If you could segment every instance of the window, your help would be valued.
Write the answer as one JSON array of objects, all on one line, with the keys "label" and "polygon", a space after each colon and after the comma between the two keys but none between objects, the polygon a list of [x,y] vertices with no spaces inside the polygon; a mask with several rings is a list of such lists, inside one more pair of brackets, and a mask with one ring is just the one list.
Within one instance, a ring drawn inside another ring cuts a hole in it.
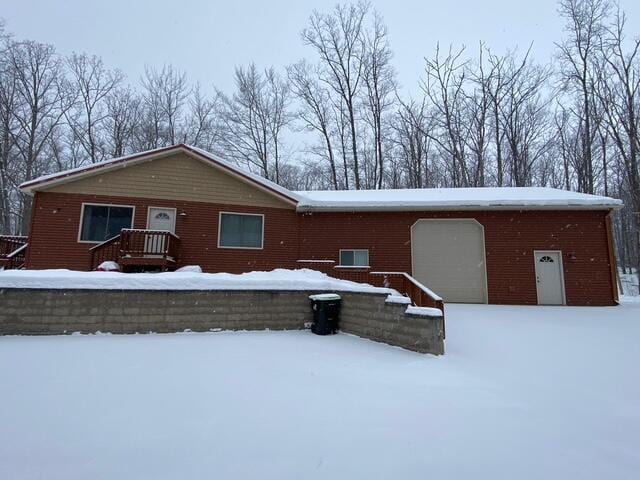
[{"label": "window", "polygon": [[100,205],[83,204],[82,221],[80,236],[80,241],[93,242],[101,242],[118,235],[123,228],[132,228],[134,207],[122,206]]},{"label": "window", "polygon": [[554,263],[554,260],[549,256],[543,256],[539,261],[542,263]]},{"label": "window", "polygon": [[263,249],[263,231],[264,215],[248,214],[220,213],[219,230],[219,247],[228,248],[238,248],[259,249]]},{"label": "window", "polygon": [[340,250],[340,266],[367,267],[369,266],[369,254],[368,250],[361,249],[363,250]]}]

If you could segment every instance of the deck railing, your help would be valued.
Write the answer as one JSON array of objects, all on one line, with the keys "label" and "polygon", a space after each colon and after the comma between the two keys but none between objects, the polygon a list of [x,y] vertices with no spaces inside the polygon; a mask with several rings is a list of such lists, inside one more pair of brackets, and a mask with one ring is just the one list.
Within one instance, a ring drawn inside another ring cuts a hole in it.
[{"label": "deck railing", "polygon": [[26,251],[28,246],[28,237],[22,236],[0,235],[0,266],[9,269],[16,269],[24,267]]},{"label": "deck railing", "polygon": [[90,263],[91,270],[95,270],[103,261],[113,261],[120,264],[125,263],[129,265],[152,265],[157,264],[163,266],[167,263],[176,263],[178,257],[180,242],[180,238],[169,231],[155,230],[123,229],[120,234],[95,246],[90,249],[91,256]]},{"label": "deck railing", "polygon": [[420,307],[428,307],[441,309],[443,317],[443,330],[444,328],[444,318],[445,312],[443,299],[438,295],[427,287],[405,272],[370,272],[370,276],[382,279],[373,283],[397,290],[410,298],[413,304]]},{"label": "deck railing", "polygon": [[120,254],[120,235],[117,235],[95,246],[90,249],[90,270],[94,270],[100,266],[104,261],[111,261],[118,262]]},{"label": "deck railing", "polygon": [[132,257],[144,257],[151,258],[156,257],[175,260],[178,255],[178,250],[180,242],[180,238],[174,234],[168,231],[158,230],[149,230],[123,229],[121,233],[121,244],[120,248],[123,256]]}]

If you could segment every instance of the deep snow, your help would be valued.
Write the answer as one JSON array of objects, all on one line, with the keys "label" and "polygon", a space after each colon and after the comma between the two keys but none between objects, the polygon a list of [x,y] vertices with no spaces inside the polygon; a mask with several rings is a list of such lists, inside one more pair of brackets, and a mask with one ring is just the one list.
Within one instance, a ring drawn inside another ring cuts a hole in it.
[{"label": "deep snow", "polygon": [[189,266],[180,271],[160,273],[123,273],[111,271],[87,272],[62,269],[36,270],[8,270],[0,272],[0,288],[109,289],[148,290],[161,290],[165,289],[178,290],[260,290],[264,289],[301,290],[330,290],[398,294],[394,289],[374,287],[369,285],[335,278],[311,269],[256,271],[240,274],[218,273],[212,274],[204,273],[195,266]]},{"label": "deep snow", "polygon": [[320,337],[307,332],[254,332],[118,336],[0,337],[0,478],[5,479],[264,479],[544,479],[636,479],[640,468],[640,300],[617,307],[517,307],[474,305],[447,305],[447,354],[442,357],[423,355],[345,335]]}]

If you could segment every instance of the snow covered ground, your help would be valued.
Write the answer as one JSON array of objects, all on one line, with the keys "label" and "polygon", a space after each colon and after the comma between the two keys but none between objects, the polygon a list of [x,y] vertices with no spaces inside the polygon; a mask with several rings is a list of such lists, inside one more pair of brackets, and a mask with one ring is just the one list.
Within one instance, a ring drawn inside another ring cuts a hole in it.
[{"label": "snow covered ground", "polygon": [[288,479],[543,479],[636,479],[640,470],[640,300],[629,301],[618,307],[592,308],[447,305],[447,354],[442,357],[423,355],[345,335],[319,337],[307,332],[271,332],[112,336],[0,337],[0,478],[5,479]]},{"label": "snow covered ground", "polygon": [[638,296],[639,291],[638,284],[638,277],[634,268],[631,273],[624,273],[620,268],[619,273],[621,286],[621,290],[624,295],[633,296]]}]

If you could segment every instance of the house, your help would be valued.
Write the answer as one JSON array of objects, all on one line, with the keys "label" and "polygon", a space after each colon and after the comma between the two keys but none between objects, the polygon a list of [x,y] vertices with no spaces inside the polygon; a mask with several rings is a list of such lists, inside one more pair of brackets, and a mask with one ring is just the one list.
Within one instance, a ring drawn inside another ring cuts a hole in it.
[{"label": "house", "polygon": [[116,260],[126,272],[153,268],[169,269],[197,263],[206,271],[236,273],[277,268],[313,268],[340,278],[370,282],[406,272],[416,285],[422,284],[441,295],[445,301],[505,304],[614,305],[618,299],[610,214],[621,206],[620,200],[547,188],[484,188],[294,192],[245,171],[215,155],[187,145],[175,145],[41,177],[21,185],[22,191],[34,197],[26,264],[28,269],[65,268],[79,270],[95,269],[103,260]]}]

